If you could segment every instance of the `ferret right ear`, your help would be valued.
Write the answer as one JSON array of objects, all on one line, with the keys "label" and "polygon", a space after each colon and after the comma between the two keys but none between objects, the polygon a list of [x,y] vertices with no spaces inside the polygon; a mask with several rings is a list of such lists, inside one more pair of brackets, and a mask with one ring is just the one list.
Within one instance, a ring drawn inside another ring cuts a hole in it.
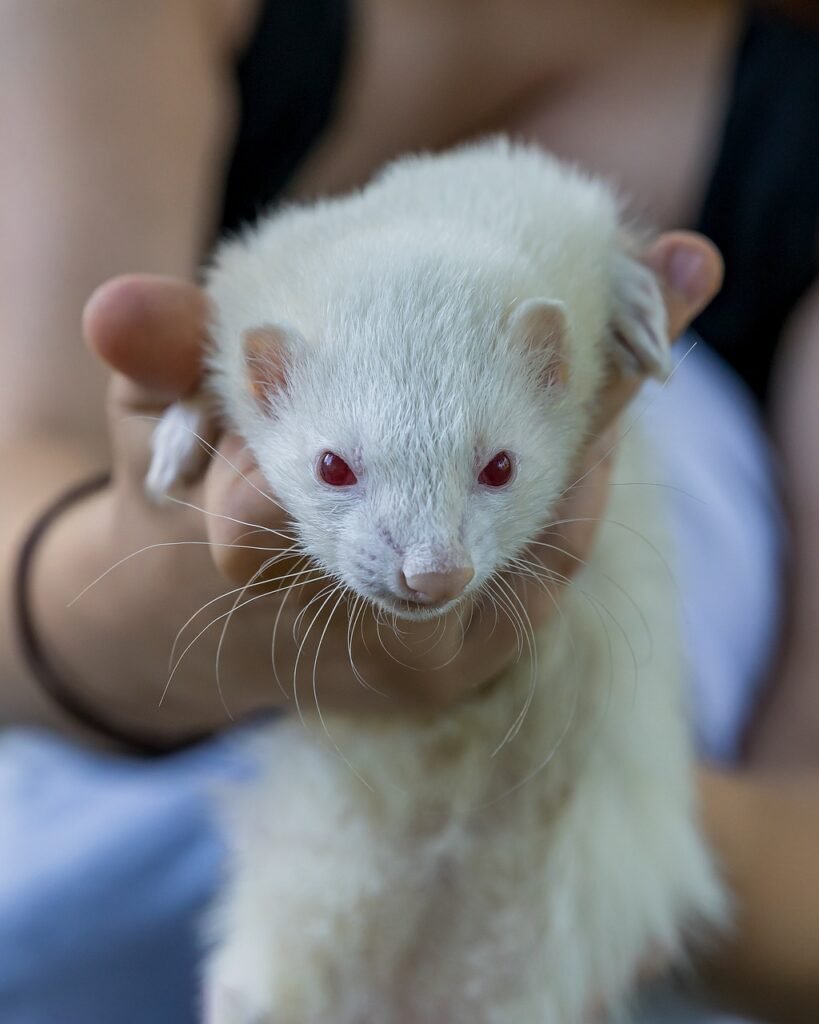
[{"label": "ferret right ear", "polygon": [[271,399],[286,388],[289,368],[295,348],[302,339],[297,331],[288,325],[279,324],[261,326],[249,329],[244,334],[242,339],[247,383],[250,392],[259,404],[268,407]]}]

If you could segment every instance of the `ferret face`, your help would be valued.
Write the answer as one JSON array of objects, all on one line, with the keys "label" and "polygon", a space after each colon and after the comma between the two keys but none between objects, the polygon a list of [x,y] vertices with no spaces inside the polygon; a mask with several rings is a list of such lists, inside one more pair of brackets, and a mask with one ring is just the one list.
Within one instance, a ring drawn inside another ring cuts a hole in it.
[{"label": "ferret face", "polygon": [[208,284],[217,314],[211,381],[234,425],[249,444],[272,489],[292,516],[308,554],[354,592],[397,615],[430,618],[486,585],[550,518],[570,478],[610,357],[638,372],[663,376],[670,368],[662,299],[654,277],[627,253],[616,199],[606,186],[533,150],[492,142],[447,156],[406,159],[358,195],[280,214],[222,249]]},{"label": "ferret face", "polygon": [[[565,485],[582,427],[576,403],[571,402],[559,333],[562,314],[555,303],[518,303],[515,310],[462,285],[457,294],[427,295],[419,311],[407,316],[406,302],[380,300],[377,308],[332,310],[315,338],[300,326],[280,325],[249,333],[245,340],[257,395],[257,424],[247,432],[265,477],[296,522],[305,548],[331,573],[354,592],[390,612],[406,618],[430,618],[449,609],[482,587],[532,538],[547,519]],[[528,340],[533,331],[541,336],[533,352]]]}]

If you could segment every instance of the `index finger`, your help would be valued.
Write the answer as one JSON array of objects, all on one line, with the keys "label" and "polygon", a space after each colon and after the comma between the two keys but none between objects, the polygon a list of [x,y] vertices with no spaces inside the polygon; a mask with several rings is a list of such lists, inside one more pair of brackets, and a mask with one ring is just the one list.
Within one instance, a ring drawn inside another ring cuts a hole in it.
[{"label": "index finger", "polygon": [[113,279],[96,290],[86,305],[83,318],[84,333],[89,347],[123,378],[118,384],[123,402],[136,408],[155,408],[164,406],[195,391],[202,377],[202,357],[209,314],[208,299],[201,289],[187,282],[150,275],[130,275]]}]

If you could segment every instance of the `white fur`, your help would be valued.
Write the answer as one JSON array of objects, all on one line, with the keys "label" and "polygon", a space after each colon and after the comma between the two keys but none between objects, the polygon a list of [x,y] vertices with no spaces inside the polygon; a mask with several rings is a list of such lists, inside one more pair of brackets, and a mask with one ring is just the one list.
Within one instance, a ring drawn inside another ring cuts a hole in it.
[{"label": "white fur", "polygon": [[[673,585],[659,552],[666,547],[659,490],[615,485],[644,478],[644,455],[635,430],[623,439],[609,513],[590,561],[561,598],[561,611],[536,638],[536,659],[525,657],[481,695],[444,713],[366,721],[326,712],[327,729],[349,766],[326,741],[314,717],[273,727],[264,782],[247,796],[233,874],[219,913],[219,944],[209,972],[213,1024],[582,1024],[596,1006],[621,1008],[646,956],[680,956],[685,929],[720,922],[724,900],[697,827]],[[210,382],[317,561],[356,592],[405,615],[396,578],[405,560],[467,552],[474,569],[473,596],[547,524],[591,423],[608,362],[621,351],[654,374],[667,366],[665,329],[657,282],[623,250],[619,209],[608,188],[534,151],[495,142],[440,156],[399,161],[359,195],[281,212],[220,251],[208,285],[218,311]],[[287,384],[260,403],[249,396],[242,335],[260,325],[285,326]],[[532,298],[562,303],[558,337],[520,339],[513,310]],[[354,488],[329,488],[315,477],[316,458],[327,449],[341,454],[358,475]],[[495,492],[475,484],[481,465],[500,449],[514,454],[515,477]],[[492,757],[529,698],[533,700],[517,734]],[[541,373],[557,358],[566,362],[567,375]]]},{"label": "white fur", "polygon": [[163,503],[169,490],[178,479],[195,475],[208,451],[202,440],[207,421],[208,403],[198,398],[176,403],[169,408],[154,431],[152,439],[152,458],[145,481],[145,491],[158,504]]}]

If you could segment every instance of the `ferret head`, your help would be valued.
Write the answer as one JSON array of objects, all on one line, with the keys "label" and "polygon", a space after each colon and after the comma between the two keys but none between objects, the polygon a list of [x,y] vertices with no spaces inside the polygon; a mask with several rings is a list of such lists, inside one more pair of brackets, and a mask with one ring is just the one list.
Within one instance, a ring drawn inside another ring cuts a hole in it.
[{"label": "ferret head", "polygon": [[322,300],[241,330],[240,367],[232,372],[242,397],[234,413],[270,485],[294,519],[305,549],[331,574],[357,594],[401,617],[426,618],[442,613],[485,585],[544,527],[568,483],[606,367],[607,345],[617,337],[643,364],[666,359],[662,305],[652,277],[627,260],[645,295],[641,311],[627,310],[616,325],[618,290],[605,280],[572,304],[521,285],[520,272],[510,282],[509,263],[496,253],[471,262],[416,258],[385,272],[358,273],[342,288],[334,288]]}]

